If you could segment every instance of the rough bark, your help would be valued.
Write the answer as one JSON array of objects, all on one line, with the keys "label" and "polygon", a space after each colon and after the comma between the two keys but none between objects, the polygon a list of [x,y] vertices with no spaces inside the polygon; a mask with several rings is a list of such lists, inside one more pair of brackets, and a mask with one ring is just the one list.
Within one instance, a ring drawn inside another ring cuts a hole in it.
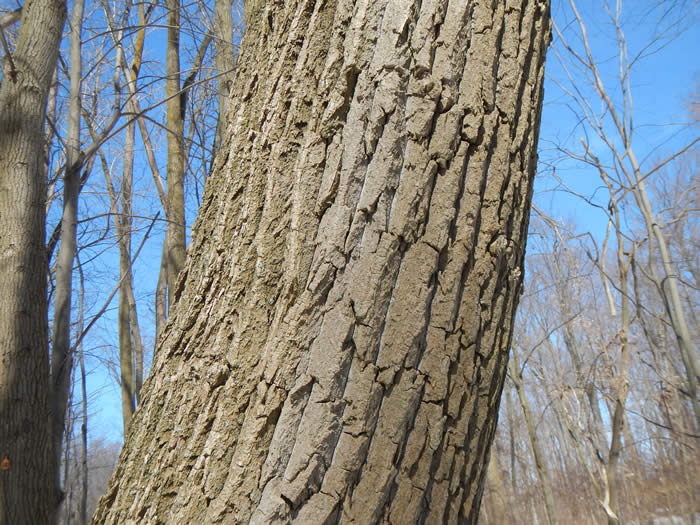
[{"label": "rough bark", "polygon": [[475,523],[507,362],[514,311],[520,289],[541,106],[544,56],[549,39],[548,1],[475,3],[462,0],[352,2],[348,0],[271,2],[254,1],[245,3],[247,29],[232,91],[230,134],[207,185],[173,314],[161,337],[140,409],[136,412],[115,474],[94,518],[95,523],[157,522],[170,523]]},{"label": "rough bark", "polygon": [[0,302],[0,505],[0,524],[17,525],[50,522],[55,516],[58,498],[49,413],[49,377],[46,281],[47,261],[45,242],[45,213],[47,186],[44,168],[44,143],[43,122],[66,11],[65,2],[57,0],[32,0],[24,5],[17,43],[10,60],[6,57],[0,94],[0,288],[2,295]]}]

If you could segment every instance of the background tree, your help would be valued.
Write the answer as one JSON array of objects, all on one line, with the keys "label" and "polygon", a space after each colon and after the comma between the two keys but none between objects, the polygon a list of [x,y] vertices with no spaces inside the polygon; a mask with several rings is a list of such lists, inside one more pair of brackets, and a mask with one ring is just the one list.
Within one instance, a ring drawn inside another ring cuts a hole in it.
[{"label": "background tree", "polygon": [[[127,158],[122,158],[123,148],[114,148],[111,144],[128,142],[124,130],[136,116],[154,168],[165,158],[158,150],[158,136],[147,122],[165,122],[157,111],[165,95],[156,88],[163,86],[164,77],[157,64],[150,60],[148,81],[139,87],[130,82],[133,69],[122,68],[138,48],[138,36],[144,34],[146,20],[135,20],[131,9],[118,9],[121,14],[110,30],[110,18],[96,3],[88,0],[83,13],[78,2],[72,5],[69,51],[52,64],[48,102],[32,109],[46,108],[47,121],[42,133],[42,154],[31,153],[40,159],[45,176],[42,211],[48,236],[42,272],[31,272],[31,278],[42,280],[49,276],[48,302],[32,301],[31,306],[43,310],[41,317],[47,326],[37,333],[29,322],[28,326],[36,337],[49,332],[47,314],[54,318],[51,343],[44,348],[51,356],[51,380],[47,379],[53,424],[51,452],[57,464],[55,481],[60,486],[74,469],[74,447],[62,447],[62,442],[72,442],[74,432],[87,439],[87,401],[92,392],[72,385],[79,377],[73,373],[73,354],[80,346],[86,375],[113,359],[104,354],[103,334],[86,337],[87,331],[99,329],[98,317],[111,318],[110,302],[118,290],[109,291],[115,282],[121,287],[122,309],[128,325],[121,345],[114,345],[132,358],[133,367],[125,366],[122,372],[134,382],[121,381],[122,386],[129,387],[131,407],[136,401],[143,365],[140,329],[136,314],[136,303],[149,293],[142,286],[134,292],[128,278],[134,261],[129,255],[129,238],[153,226],[151,219],[159,210],[144,212],[144,202],[152,201],[141,181],[132,184]],[[0,58],[13,75],[1,77],[6,81],[16,74],[14,62],[21,50],[17,21],[22,8],[5,12],[4,2],[0,7],[3,43]],[[202,66],[205,61],[202,56],[194,66],[198,71],[187,71],[193,91],[214,93],[208,98],[198,96],[198,100],[216,100],[215,75]],[[118,277],[105,277],[112,260],[112,247],[119,247],[125,254]],[[191,9],[186,16],[200,10],[204,24],[214,28],[212,2]],[[97,153],[104,171],[112,177],[102,182],[88,178]],[[87,288],[78,300],[74,290],[74,274],[79,271],[86,275]],[[190,144],[200,140],[199,149],[211,149],[214,125],[209,139],[205,134],[196,135]],[[166,13],[153,4],[142,6],[141,15],[155,12],[154,23]],[[41,262],[33,252],[38,247],[31,245],[23,256],[31,260],[30,269]],[[10,211],[0,207],[0,215],[9,220],[18,218]],[[219,35],[219,41],[228,41],[231,54],[235,49],[231,36]],[[75,405],[80,391],[84,392],[82,410],[77,410]],[[9,449],[4,451],[11,466],[17,451]],[[9,193],[8,207],[24,201]],[[112,214],[120,214],[118,228],[111,227]],[[12,245],[19,239],[14,233],[4,239]],[[198,43],[188,35],[184,49]],[[75,258],[80,254],[85,268],[77,268]],[[82,498],[70,492],[67,499],[76,502]],[[76,302],[86,307],[77,316]],[[42,495],[44,503],[58,499]],[[136,165],[142,163],[137,146]],[[36,402],[39,407],[48,403],[45,399]],[[146,238],[142,234],[137,254]],[[119,66],[115,72],[111,65],[115,61]],[[82,483],[88,479],[84,471]],[[145,101],[145,110],[138,106]]]},{"label": "background tree", "polygon": [[60,499],[57,488],[49,412],[49,374],[46,273],[47,263],[45,244],[45,213],[47,189],[43,163],[44,145],[43,125],[49,91],[56,64],[60,40],[66,15],[65,3],[58,0],[34,0],[24,7],[15,48],[5,56],[0,94],[0,286],[3,292],[0,309],[0,423],[0,524],[48,523],[54,519]]},{"label": "background tree", "polygon": [[181,96],[180,63],[180,0],[168,0],[166,4],[168,12],[167,19],[168,28],[166,62],[167,136],[168,149],[167,178],[167,267],[168,312],[172,311],[177,280],[184,264],[186,243],[185,226],[185,207],[184,184],[185,166],[184,143],[184,119],[185,113],[184,96]]}]

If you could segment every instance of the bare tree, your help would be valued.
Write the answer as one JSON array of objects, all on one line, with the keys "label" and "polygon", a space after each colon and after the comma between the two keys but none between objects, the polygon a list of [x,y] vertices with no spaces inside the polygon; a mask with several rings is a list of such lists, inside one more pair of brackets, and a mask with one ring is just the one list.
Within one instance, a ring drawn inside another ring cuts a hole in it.
[{"label": "bare tree", "polygon": [[167,137],[168,146],[167,169],[167,218],[168,222],[167,233],[167,268],[168,312],[171,312],[174,304],[177,279],[184,265],[186,244],[185,225],[185,207],[184,184],[185,167],[184,146],[184,114],[185,108],[180,90],[180,0],[167,0],[168,18],[167,16],[168,29],[166,59]]},{"label": "bare tree", "polygon": [[6,48],[0,97],[0,287],[3,291],[0,303],[0,363],[0,459],[0,523],[6,525],[42,522],[47,523],[54,519],[60,501],[49,412],[49,376],[46,273],[48,267],[45,245],[45,211],[47,190],[43,160],[45,148],[43,127],[48,95],[57,60],[60,39],[66,15],[65,2],[54,0],[34,0],[23,9],[15,50]]},{"label": "bare tree", "polygon": [[[700,428],[700,400],[697,389],[697,379],[700,375],[700,363],[687,320],[687,310],[683,304],[679,287],[679,271],[670,253],[666,226],[652,204],[647,187],[648,181],[664,166],[685,152],[695,147],[700,139],[696,135],[665,158],[646,169],[642,166],[634,139],[636,131],[631,83],[633,68],[644,56],[655,51],[676,34],[687,15],[685,3],[681,2],[668,7],[656,6],[660,11],[657,34],[636,53],[630,53],[622,23],[622,2],[617,2],[614,8],[606,2],[605,6],[617,38],[618,77],[607,82],[589,41],[586,25],[573,0],[569,0],[574,22],[578,28],[578,46],[573,43],[559,26],[554,24],[558,42],[554,48],[567,77],[558,84],[577,106],[587,132],[601,141],[610,160],[603,160],[591,150],[589,141],[582,138],[583,152],[567,149],[567,154],[593,167],[606,177],[618,199],[633,202],[635,211],[641,215],[649,245],[648,276],[654,283],[666,311],[668,321],[676,339],[685,371],[687,392],[695,412],[695,424]],[[590,94],[582,88],[581,79],[590,87]]]},{"label": "bare tree", "polygon": [[547,461],[544,455],[541,442],[537,434],[536,427],[529,400],[528,400],[524,390],[522,373],[523,373],[518,355],[517,345],[511,349],[511,359],[509,363],[509,374],[518,395],[523,414],[536,468],[537,475],[539,478],[544,497],[545,509],[548,522],[552,525],[557,523],[552,486],[551,476],[547,465]]},{"label": "bare tree", "polygon": [[78,216],[78,199],[81,182],[80,177],[84,162],[81,156],[80,131],[81,79],[82,73],[81,58],[81,35],[84,5],[83,0],[75,0],[70,23],[70,73],[68,132],[66,140],[66,161],[63,180],[63,212],[61,220],[61,240],[56,262],[55,277],[54,315],[51,350],[51,391],[50,404],[57,478],[55,483],[60,486],[60,468],[65,427],[66,411],[69,400],[69,393],[73,367],[73,355],[70,336],[71,318],[73,264],[76,252],[76,231]]}]

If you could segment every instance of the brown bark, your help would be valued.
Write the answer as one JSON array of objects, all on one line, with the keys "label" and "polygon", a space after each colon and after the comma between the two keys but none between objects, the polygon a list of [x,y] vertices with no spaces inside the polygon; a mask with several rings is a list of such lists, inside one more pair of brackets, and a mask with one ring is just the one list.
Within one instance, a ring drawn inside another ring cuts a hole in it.
[{"label": "brown bark", "polygon": [[235,61],[234,46],[232,41],[233,35],[232,0],[214,0],[215,16],[215,47],[216,51],[215,58],[218,77],[217,81],[219,109],[214,146],[214,152],[217,152],[222,142],[222,135],[227,132],[228,118],[228,100],[234,75]]},{"label": "brown bark", "polygon": [[5,60],[0,96],[0,289],[3,295],[0,304],[0,448],[0,525],[19,525],[50,522],[55,516],[59,500],[49,413],[49,376],[46,284],[47,262],[45,243],[45,212],[47,185],[44,168],[44,139],[43,126],[48,94],[58,54],[58,48],[66,13],[65,2],[54,0],[34,0],[25,4],[17,41],[11,60]]},{"label": "brown bark", "polygon": [[163,332],[141,406],[134,416],[117,469],[93,522],[160,521],[166,523],[474,523],[477,519],[490,444],[495,427],[518,294],[535,166],[545,51],[549,40],[548,2],[485,5],[457,0],[413,1],[398,10],[392,2],[311,1],[261,2],[245,3],[247,28],[232,93],[230,133],[207,186],[173,315]]},{"label": "brown bark", "polygon": [[184,113],[183,98],[180,94],[179,22],[180,0],[165,0],[168,11],[167,21],[168,25],[166,55],[166,86],[167,108],[167,148],[168,152],[167,165],[167,230],[166,237],[168,257],[167,263],[168,312],[172,311],[172,307],[175,301],[175,292],[177,280],[185,260],[185,246],[184,179],[185,170],[184,147]]},{"label": "brown bark", "polygon": [[[137,403],[143,375],[143,349],[133,291],[133,284],[131,262],[132,203],[133,168],[135,132],[135,123],[131,122],[126,126],[121,198],[121,213],[117,214],[116,193],[108,175],[108,170],[104,170],[107,181],[112,210],[115,215],[115,225],[117,230],[120,256],[120,287],[118,309],[118,323],[120,366],[120,381],[122,405],[123,431],[126,432]],[[141,63],[145,37],[146,15],[142,4],[139,8],[140,27],[134,48],[134,56],[129,71],[130,77],[128,81],[132,84],[132,91],[136,91],[136,85]]]}]

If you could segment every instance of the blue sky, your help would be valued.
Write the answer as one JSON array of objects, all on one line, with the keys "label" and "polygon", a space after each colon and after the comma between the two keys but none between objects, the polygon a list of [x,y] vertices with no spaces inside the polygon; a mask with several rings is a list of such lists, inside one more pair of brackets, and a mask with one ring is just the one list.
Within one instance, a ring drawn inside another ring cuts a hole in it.
[{"label": "blue sky", "polygon": [[[661,27],[657,23],[658,10],[651,10],[654,5],[664,6],[663,2],[642,1],[624,3],[622,19],[630,57],[645,49],[647,55],[633,66],[630,77],[635,123],[634,148],[644,168],[650,168],[663,158],[698,136],[698,125],[689,127],[688,101],[700,88],[700,63],[697,58],[700,47],[700,32],[698,24],[698,9],[689,9],[674,31],[669,31],[654,45],[647,47]],[[556,155],[551,151],[558,143],[577,151],[583,151],[578,140],[585,134],[577,115],[578,109],[557,84],[565,81],[566,76],[555,54],[550,50],[547,65],[547,75],[540,141],[540,160],[549,163],[555,156],[557,172],[570,188],[587,196],[595,196],[598,203],[605,205],[607,191],[602,185],[596,171]],[[618,66],[616,34],[608,16],[602,8],[602,0],[578,1],[578,9],[585,21],[593,54],[604,72],[603,82],[615,93]],[[591,230],[601,232],[605,230],[606,218],[560,188],[549,174],[549,166],[542,166],[537,179],[535,203],[556,218],[568,219],[587,224]],[[580,44],[580,37],[567,1],[553,2],[552,13],[565,37],[571,44]],[[589,135],[591,148],[604,156],[604,147],[600,139]],[[578,84],[584,93],[591,94],[592,90]],[[662,27],[672,25],[667,22]]]}]

